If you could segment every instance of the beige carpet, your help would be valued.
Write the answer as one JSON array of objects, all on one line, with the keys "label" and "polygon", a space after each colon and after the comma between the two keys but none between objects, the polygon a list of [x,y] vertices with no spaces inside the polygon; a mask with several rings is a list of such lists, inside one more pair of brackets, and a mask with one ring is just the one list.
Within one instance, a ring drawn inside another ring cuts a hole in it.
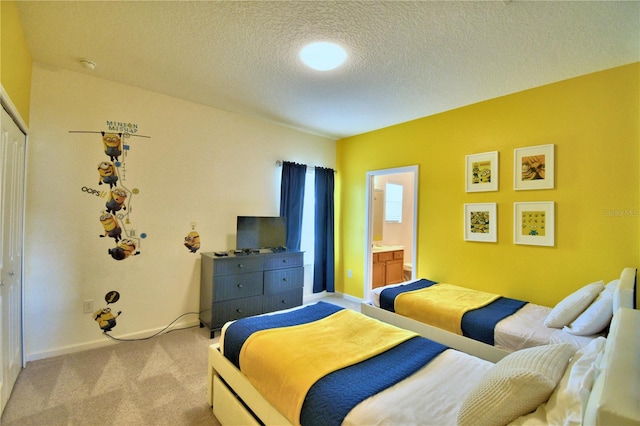
[{"label": "beige carpet", "polygon": [[[144,341],[118,343],[107,347],[28,363],[20,375],[0,421],[1,426],[108,425],[128,426],[145,425],[219,425],[207,403],[207,346],[219,339],[209,339],[209,331],[197,328],[175,331]],[[115,328],[113,334],[117,336]]]}]

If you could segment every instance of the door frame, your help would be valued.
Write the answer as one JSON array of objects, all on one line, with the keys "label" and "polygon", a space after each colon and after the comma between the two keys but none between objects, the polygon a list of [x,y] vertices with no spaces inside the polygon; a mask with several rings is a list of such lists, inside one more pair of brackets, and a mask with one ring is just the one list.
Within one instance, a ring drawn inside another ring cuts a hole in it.
[{"label": "door frame", "polygon": [[366,200],[365,213],[364,258],[365,262],[364,269],[364,300],[370,300],[370,295],[372,288],[373,235],[373,199],[374,181],[375,177],[389,175],[404,173],[413,173],[414,186],[413,191],[413,212],[412,235],[412,280],[417,276],[417,228],[418,206],[418,197],[419,165],[412,165],[401,167],[376,170],[367,172],[366,177]]},{"label": "door frame", "polygon": [[29,130],[18,109],[11,99],[4,87],[0,83],[0,107],[4,107],[20,130],[24,133],[25,137],[24,179],[23,192],[23,199],[24,205],[22,221],[23,225],[22,234],[22,244],[21,263],[20,267],[21,271],[21,307],[21,348],[22,358],[21,363],[23,369],[26,365],[26,360],[24,332],[25,328],[25,307],[24,303],[25,299],[24,260],[24,247],[26,223],[26,190],[27,186],[26,177],[28,159],[27,158],[28,140]]}]

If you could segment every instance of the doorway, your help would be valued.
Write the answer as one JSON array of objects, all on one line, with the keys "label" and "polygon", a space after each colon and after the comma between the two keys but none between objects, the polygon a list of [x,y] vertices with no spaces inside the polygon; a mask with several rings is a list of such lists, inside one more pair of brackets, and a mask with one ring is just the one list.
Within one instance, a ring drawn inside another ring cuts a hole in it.
[{"label": "doorway", "polygon": [[418,181],[418,165],[366,172],[366,191],[367,197],[365,223],[365,282],[364,294],[365,300],[370,300],[371,289],[375,286],[395,283],[416,278]]}]

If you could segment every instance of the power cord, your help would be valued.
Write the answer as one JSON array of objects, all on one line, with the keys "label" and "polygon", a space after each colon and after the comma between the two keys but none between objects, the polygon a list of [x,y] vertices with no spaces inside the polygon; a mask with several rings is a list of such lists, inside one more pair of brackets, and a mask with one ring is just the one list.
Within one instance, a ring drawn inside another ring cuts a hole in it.
[{"label": "power cord", "polygon": [[[115,337],[111,335],[106,331],[102,332],[107,336],[112,339],[118,341],[126,342],[137,341],[141,341],[148,340],[157,336],[163,333],[176,322],[181,318],[187,315],[199,315],[199,312],[188,312],[179,316],[165,327],[161,330],[150,336],[146,337],[129,339],[119,338]],[[166,334],[175,331],[181,330],[198,327],[199,326],[192,326],[176,329],[171,330],[164,334]]]}]

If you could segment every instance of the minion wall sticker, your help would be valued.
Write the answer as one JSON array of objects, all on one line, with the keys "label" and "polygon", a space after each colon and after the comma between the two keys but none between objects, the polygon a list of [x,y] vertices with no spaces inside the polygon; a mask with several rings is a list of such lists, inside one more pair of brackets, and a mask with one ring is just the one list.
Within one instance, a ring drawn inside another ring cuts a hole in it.
[{"label": "minion wall sticker", "polygon": [[104,161],[98,164],[99,180],[98,185],[108,184],[110,188],[113,188],[116,184],[118,180],[118,176],[114,164],[111,162]]},{"label": "minion wall sticker", "polygon": [[131,148],[130,137],[145,138],[150,136],[138,135],[138,124],[113,121],[106,121],[106,130],[100,131],[68,131],[72,133],[94,134],[100,135],[101,151],[109,159],[98,162],[98,185],[109,185],[108,190],[97,190],[86,186],[82,186],[82,191],[88,194],[96,196],[100,199],[102,204],[99,219],[103,229],[99,236],[103,238],[112,238],[115,246],[107,249],[107,253],[113,260],[124,260],[132,256],[140,254],[141,239],[146,238],[146,233],[137,233],[132,226],[131,216],[133,210],[132,205],[134,196],[140,193],[139,189],[129,187],[126,177],[126,159]]},{"label": "minion wall sticker", "polygon": [[195,223],[191,222],[191,231],[187,235],[184,240],[184,245],[191,253],[195,253],[199,250],[200,246],[200,237],[197,231],[195,231]]},{"label": "minion wall sticker", "polygon": [[123,312],[119,311],[114,315],[111,309],[108,305],[114,303],[118,301],[121,295],[116,291],[109,291],[105,296],[105,300],[107,303],[107,307],[97,310],[93,315],[94,319],[98,324],[101,330],[105,333],[111,331],[112,328],[116,326],[116,319]]}]

